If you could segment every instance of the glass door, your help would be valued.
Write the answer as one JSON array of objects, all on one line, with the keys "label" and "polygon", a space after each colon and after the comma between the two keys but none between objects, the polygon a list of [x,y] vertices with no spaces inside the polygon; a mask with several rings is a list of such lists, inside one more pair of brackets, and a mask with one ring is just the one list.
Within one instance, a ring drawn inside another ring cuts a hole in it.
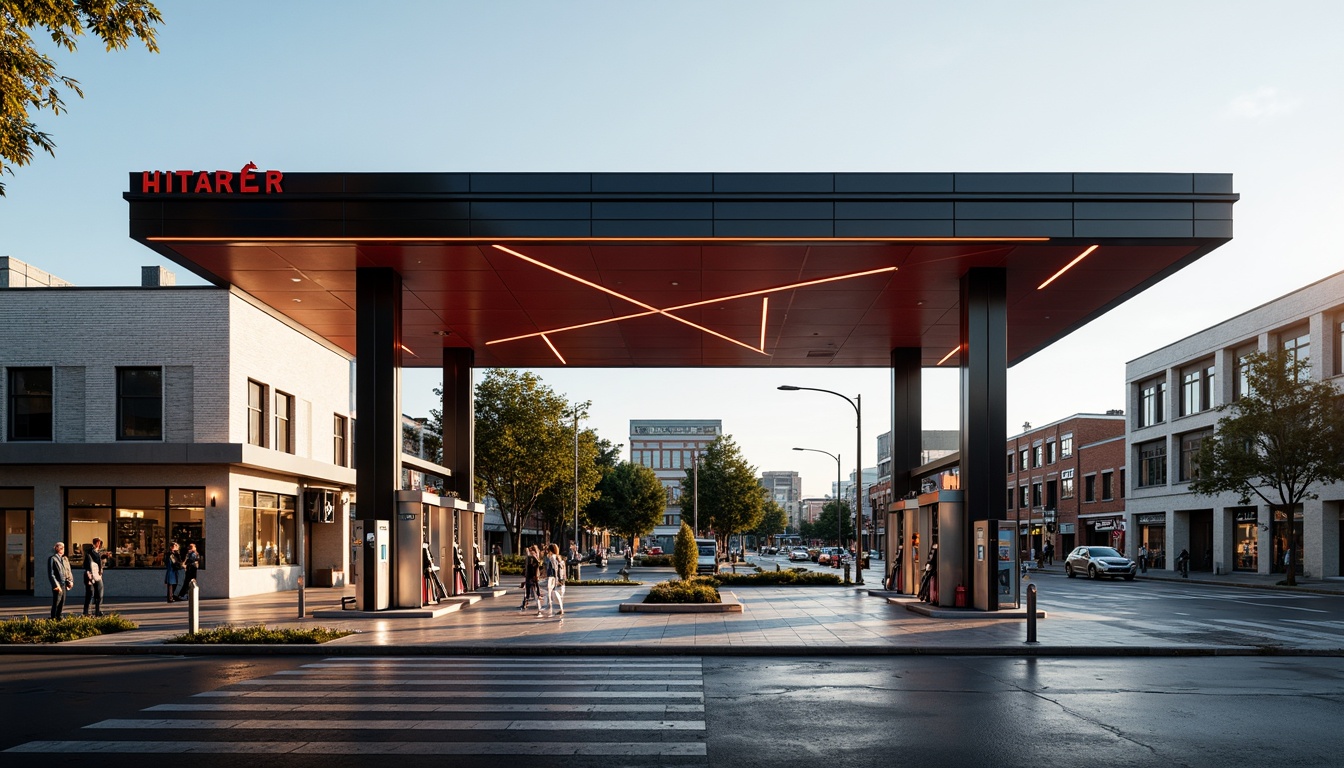
[{"label": "glass door", "polygon": [[5,509],[3,513],[5,532],[4,574],[3,591],[9,593],[33,593],[33,568],[32,511],[25,509]]}]

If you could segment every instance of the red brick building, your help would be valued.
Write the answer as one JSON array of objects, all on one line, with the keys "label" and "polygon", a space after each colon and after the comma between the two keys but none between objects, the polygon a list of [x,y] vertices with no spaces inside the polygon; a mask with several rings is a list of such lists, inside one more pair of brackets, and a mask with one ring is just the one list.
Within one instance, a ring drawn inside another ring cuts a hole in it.
[{"label": "red brick building", "polygon": [[1103,414],[1078,414],[1038,428],[1031,428],[1008,439],[1006,448],[1007,476],[1005,520],[1017,521],[1022,549],[1040,551],[1047,540],[1054,543],[1056,561],[1077,545],[1111,545],[1124,552],[1125,424],[1123,412],[1113,411]]}]

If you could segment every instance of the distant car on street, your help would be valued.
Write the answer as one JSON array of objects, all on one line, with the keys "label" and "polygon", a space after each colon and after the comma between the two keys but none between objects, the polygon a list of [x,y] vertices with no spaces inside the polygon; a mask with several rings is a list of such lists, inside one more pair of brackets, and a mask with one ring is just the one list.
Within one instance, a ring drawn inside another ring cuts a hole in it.
[{"label": "distant car on street", "polygon": [[796,547],[789,551],[788,556],[790,561],[806,561],[810,560],[810,555],[807,549],[803,547]]},{"label": "distant car on street", "polygon": [[1120,577],[1130,582],[1134,579],[1138,566],[1134,561],[1124,556],[1113,548],[1105,546],[1079,546],[1069,553],[1064,564],[1066,576],[1072,579],[1081,574],[1093,579]]}]

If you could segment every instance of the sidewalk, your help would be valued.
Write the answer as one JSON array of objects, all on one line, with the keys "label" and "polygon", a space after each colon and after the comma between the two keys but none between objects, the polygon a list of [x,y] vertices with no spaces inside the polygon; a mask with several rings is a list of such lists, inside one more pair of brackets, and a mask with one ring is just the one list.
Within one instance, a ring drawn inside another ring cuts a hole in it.
[{"label": "sidewalk", "polygon": [[[534,609],[520,614],[518,589],[435,618],[367,617],[313,618],[313,611],[340,610],[340,597],[354,594],[352,589],[309,589],[306,593],[307,617],[299,619],[296,592],[201,601],[200,626],[264,624],[273,627],[326,626],[356,631],[353,635],[318,646],[183,646],[163,642],[187,630],[187,604],[111,598],[104,608],[137,622],[139,630],[53,645],[0,645],[0,653],[219,655],[223,654],[374,655],[586,654],[591,655],[973,655],[1047,656],[1222,655],[1278,654],[1344,656],[1344,640],[1246,645],[1209,640],[1207,634],[1181,636],[1180,631],[1149,632],[1043,601],[1049,617],[1037,621],[1039,644],[1026,645],[1026,622],[997,620],[970,610],[950,618],[920,616],[880,593],[880,573],[872,570],[865,587],[725,588],[744,606],[741,613],[685,614],[620,613],[619,603],[642,599],[648,585],[671,574],[638,572],[647,586],[570,587],[563,617],[537,618]],[[1189,584],[1274,589],[1278,576],[1192,574]],[[0,617],[48,615],[49,605],[44,598],[0,596]],[[1305,579],[1298,591],[1344,594],[1344,582]],[[1064,578],[1058,564],[1033,577],[1048,581]],[[1151,571],[1140,579],[1171,580],[1169,573]],[[75,595],[71,602],[80,607],[83,596]]]}]

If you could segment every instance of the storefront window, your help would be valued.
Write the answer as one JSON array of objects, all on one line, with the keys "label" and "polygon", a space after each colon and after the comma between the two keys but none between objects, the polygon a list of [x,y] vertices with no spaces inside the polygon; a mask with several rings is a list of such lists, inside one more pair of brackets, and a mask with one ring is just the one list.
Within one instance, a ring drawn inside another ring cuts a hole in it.
[{"label": "storefront window", "polygon": [[109,556],[107,564],[108,568],[154,568],[163,566],[170,526],[178,528],[182,535],[174,534],[173,540],[181,543],[196,542],[203,559],[205,555],[204,524],[204,489],[130,488],[72,488],[66,490],[67,553],[74,567],[83,567],[85,546],[95,538],[101,539]]},{"label": "storefront window", "polygon": [[1234,557],[1234,570],[1243,571],[1256,571],[1258,566],[1258,525],[1254,522],[1237,522],[1235,526]]},{"label": "storefront window", "polygon": [[297,497],[263,492],[239,491],[239,565],[243,567],[289,565],[295,561],[296,553],[295,533]]}]

